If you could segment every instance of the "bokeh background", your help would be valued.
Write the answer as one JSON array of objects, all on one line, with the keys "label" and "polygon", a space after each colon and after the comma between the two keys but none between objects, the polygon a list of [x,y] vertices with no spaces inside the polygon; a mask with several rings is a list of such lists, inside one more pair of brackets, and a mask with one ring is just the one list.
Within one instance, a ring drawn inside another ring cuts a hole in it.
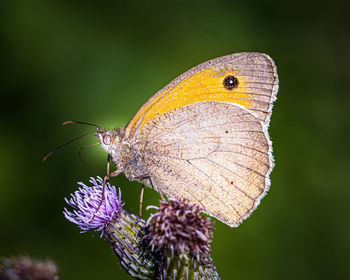
[{"label": "bokeh background", "polygon": [[[271,122],[270,131],[273,140],[276,165],[271,177],[272,188],[255,213],[239,227],[232,229],[217,221],[212,250],[213,259],[223,279],[350,279],[350,227],[349,223],[350,173],[349,131],[350,127],[349,60],[349,5],[344,1],[139,1],[71,1],[19,0],[1,2],[0,15],[1,49],[0,74],[1,106],[0,169],[0,256],[7,257],[25,254],[38,258],[50,258],[58,263],[60,279],[131,279],[122,269],[106,242],[95,233],[80,234],[78,228],[63,218],[62,210],[65,206],[64,198],[77,188],[76,181],[88,182],[89,175],[78,157],[78,148],[96,141],[92,135],[57,153],[43,165],[40,160],[51,149],[89,130],[83,126],[60,126],[61,122],[72,119],[96,123],[106,128],[123,127],[143,103],[158,90],[181,73],[202,62],[219,56],[242,51],[257,51],[267,53],[276,61],[280,79],[280,89]],[[136,213],[138,208],[140,184],[128,182],[122,174],[110,182],[122,188],[122,196],[126,203],[126,208]],[[105,174],[106,155],[98,146],[82,152],[94,176]],[[158,205],[159,195],[148,188],[145,194],[145,203]]]}]

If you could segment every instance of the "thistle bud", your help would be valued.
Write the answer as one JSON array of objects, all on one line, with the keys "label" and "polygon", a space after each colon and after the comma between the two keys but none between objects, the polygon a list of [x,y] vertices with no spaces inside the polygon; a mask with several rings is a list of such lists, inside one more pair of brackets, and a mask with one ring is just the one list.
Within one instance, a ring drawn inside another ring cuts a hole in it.
[{"label": "thistle bud", "polygon": [[220,279],[215,267],[210,256],[210,243],[212,239],[214,226],[210,219],[201,215],[202,209],[196,205],[189,203],[189,201],[184,199],[174,199],[161,202],[158,212],[152,215],[148,222],[148,232],[145,238],[149,240],[149,246],[154,253],[160,256],[157,263],[158,274],[160,275],[160,279]]}]

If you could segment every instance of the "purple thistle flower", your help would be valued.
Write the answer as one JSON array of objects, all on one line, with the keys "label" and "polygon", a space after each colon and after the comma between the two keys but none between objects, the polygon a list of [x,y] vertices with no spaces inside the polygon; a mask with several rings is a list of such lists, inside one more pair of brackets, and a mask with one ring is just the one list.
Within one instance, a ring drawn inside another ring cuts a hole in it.
[{"label": "purple thistle flower", "polygon": [[72,213],[65,208],[63,212],[66,218],[77,225],[81,230],[81,232],[86,232],[91,229],[95,229],[97,231],[101,231],[101,235],[109,242],[113,250],[118,257],[123,268],[132,276],[138,279],[154,279],[155,268],[154,257],[144,245],[143,238],[144,235],[145,221],[122,208],[123,204],[121,200],[121,191],[117,193],[115,187],[107,183],[105,186],[104,199],[98,211],[97,210],[102,198],[103,184],[103,180],[99,177],[96,179],[90,177],[91,188],[80,182],[79,181],[80,188],[72,194],[70,199],[64,199],[73,209]]},{"label": "purple thistle flower", "polygon": [[121,200],[121,190],[117,193],[115,187],[110,185],[108,182],[105,186],[104,199],[99,210],[96,212],[102,199],[103,181],[99,176],[97,180],[91,177],[90,179],[91,187],[86,186],[83,182],[77,183],[82,186],[71,195],[70,199],[65,198],[65,201],[74,209],[71,213],[66,207],[63,212],[66,218],[70,221],[78,225],[82,232],[86,232],[93,228],[97,231],[101,231],[101,236],[103,235],[105,226],[111,222],[115,216],[120,210],[124,204]]}]

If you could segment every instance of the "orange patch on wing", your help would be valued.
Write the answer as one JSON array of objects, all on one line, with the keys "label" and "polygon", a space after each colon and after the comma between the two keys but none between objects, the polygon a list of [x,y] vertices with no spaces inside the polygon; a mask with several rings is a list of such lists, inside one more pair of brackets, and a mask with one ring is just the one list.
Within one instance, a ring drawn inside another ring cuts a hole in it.
[{"label": "orange patch on wing", "polygon": [[[132,119],[128,126],[133,129],[135,129],[135,125],[142,117],[139,129],[141,129],[147,123],[158,116],[180,107],[197,102],[210,101],[220,101],[233,103],[241,105],[248,109],[253,105],[250,97],[245,88],[246,83],[245,82],[243,76],[239,76],[235,71],[222,70],[217,67],[211,67],[195,74],[182,81],[174,87],[164,92],[149,104]],[[229,90],[224,87],[223,80],[229,75],[233,75],[238,79],[239,83],[237,88],[233,90]]]}]

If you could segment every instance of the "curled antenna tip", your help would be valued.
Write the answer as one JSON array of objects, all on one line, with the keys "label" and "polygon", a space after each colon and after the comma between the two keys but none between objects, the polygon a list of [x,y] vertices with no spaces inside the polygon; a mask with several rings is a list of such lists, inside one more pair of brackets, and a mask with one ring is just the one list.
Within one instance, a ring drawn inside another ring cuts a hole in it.
[{"label": "curled antenna tip", "polygon": [[42,163],[45,163],[48,158],[55,152],[56,152],[57,148],[55,149],[47,154],[47,155],[44,156],[42,160]]},{"label": "curled antenna tip", "polygon": [[42,160],[42,163],[45,163],[46,159],[52,154],[51,153],[47,154]]},{"label": "curled antenna tip", "polygon": [[66,126],[64,125],[75,123],[72,121],[66,121],[62,123],[62,126]]},{"label": "curled antenna tip", "polygon": [[47,159],[49,157],[54,153],[59,150],[72,143],[86,136],[95,132],[97,131],[95,130],[88,132],[73,139],[64,144],[57,147],[50,152],[43,158],[42,162],[44,163]]},{"label": "curled antenna tip", "polygon": [[68,120],[70,121],[66,121],[61,124],[64,126],[68,124],[79,124],[93,126],[97,128],[101,128],[98,125],[86,122],[80,121]]}]

